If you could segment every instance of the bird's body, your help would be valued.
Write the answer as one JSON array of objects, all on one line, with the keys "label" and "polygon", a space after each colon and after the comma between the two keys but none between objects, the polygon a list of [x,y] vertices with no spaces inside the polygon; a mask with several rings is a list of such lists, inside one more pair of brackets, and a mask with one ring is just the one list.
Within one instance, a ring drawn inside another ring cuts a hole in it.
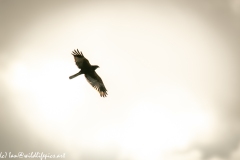
[{"label": "bird's body", "polygon": [[75,62],[79,69],[82,69],[79,72],[69,77],[71,79],[76,77],[82,74],[84,74],[88,82],[99,92],[101,97],[106,97],[107,95],[107,91],[104,85],[102,80],[95,71],[95,70],[100,67],[96,65],[91,65],[87,59],[83,56],[82,52],[79,52],[78,49],[72,52],[73,57],[74,55]]}]

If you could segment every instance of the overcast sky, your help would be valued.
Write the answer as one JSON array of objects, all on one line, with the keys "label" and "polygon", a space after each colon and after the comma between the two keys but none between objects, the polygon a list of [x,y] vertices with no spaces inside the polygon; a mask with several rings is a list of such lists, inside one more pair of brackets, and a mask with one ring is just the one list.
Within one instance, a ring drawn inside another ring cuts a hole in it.
[{"label": "overcast sky", "polygon": [[[26,153],[35,152],[41,152],[53,154],[67,154],[65,159],[70,160],[240,160],[240,154],[240,54],[240,0],[213,0],[209,1],[195,0],[126,1],[48,0],[0,0],[0,108],[0,126],[1,130],[0,143],[0,152]],[[89,85],[83,75],[69,81],[69,76],[79,71],[70,52],[77,48],[82,51],[84,55],[91,63],[101,66],[96,71],[101,77],[108,91],[108,98],[101,98],[96,90]]]}]

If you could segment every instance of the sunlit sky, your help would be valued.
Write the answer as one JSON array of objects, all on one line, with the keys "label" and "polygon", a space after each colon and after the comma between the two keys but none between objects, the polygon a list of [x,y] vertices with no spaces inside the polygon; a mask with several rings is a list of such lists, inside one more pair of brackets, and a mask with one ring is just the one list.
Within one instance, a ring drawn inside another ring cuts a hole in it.
[{"label": "sunlit sky", "polygon": [[[240,160],[240,115],[239,86],[240,77],[239,54],[240,48],[237,44],[240,40],[240,0],[221,0],[205,1],[197,0],[125,1],[80,1],[46,0],[40,1],[20,0],[0,0],[0,83],[1,87],[0,96],[1,101],[0,124],[1,129],[0,144],[0,152],[26,153],[37,152],[56,154],[66,153],[66,160]],[[108,97],[102,98],[96,90],[90,86],[83,75],[71,80],[67,77],[79,71],[71,54],[72,50],[79,48],[91,64],[101,66],[96,71],[101,77],[108,91]]]}]

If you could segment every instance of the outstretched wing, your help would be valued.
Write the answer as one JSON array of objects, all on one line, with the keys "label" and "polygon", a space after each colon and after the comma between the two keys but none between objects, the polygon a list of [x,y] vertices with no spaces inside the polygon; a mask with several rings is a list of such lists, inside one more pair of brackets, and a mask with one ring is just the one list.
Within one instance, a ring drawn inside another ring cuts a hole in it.
[{"label": "outstretched wing", "polygon": [[78,49],[73,51],[72,52],[73,57],[74,55],[75,62],[79,69],[86,68],[91,66],[89,62],[84,56],[81,51],[80,53]]},{"label": "outstretched wing", "polygon": [[106,97],[107,95],[107,90],[104,85],[102,80],[95,71],[88,74],[85,74],[85,76],[88,82],[99,92],[101,97]]}]

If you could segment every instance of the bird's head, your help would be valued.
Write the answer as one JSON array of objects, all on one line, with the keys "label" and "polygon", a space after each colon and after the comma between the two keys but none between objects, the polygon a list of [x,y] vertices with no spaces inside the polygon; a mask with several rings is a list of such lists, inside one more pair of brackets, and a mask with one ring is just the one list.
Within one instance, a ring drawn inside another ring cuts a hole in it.
[{"label": "bird's head", "polygon": [[101,68],[97,65],[92,65],[92,69],[95,70],[98,68]]}]

